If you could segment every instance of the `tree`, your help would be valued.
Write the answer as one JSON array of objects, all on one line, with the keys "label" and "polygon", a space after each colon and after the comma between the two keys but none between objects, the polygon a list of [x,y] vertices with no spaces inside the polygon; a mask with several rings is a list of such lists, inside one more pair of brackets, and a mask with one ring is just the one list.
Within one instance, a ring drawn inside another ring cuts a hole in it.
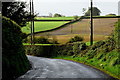
[{"label": "tree", "polygon": [[55,12],[54,17],[62,17],[62,15],[57,13],[56,13]]},{"label": "tree", "polygon": [[76,14],[75,16],[73,16],[76,21],[79,17],[77,15]]},{"label": "tree", "polygon": [[25,20],[28,20],[30,16],[30,13],[26,10],[27,4],[26,6],[26,2],[2,2],[2,15],[7,17],[11,19],[12,20],[13,20],[19,25],[22,27],[25,26],[27,21]]},{"label": "tree", "polygon": [[83,8],[82,12],[83,12],[84,15],[86,11],[86,8]]},{"label": "tree", "polygon": [[[100,16],[101,11],[96,7],[93,7],[93,16]],[[90,16],[91,8],[89,8],[87,12],[86,11],[85,16]]]},{"label": "tree", "polygon": [[68,41],[68,43],[79,42],[84,40],[84,38],[79,36],[76,36],[72,38]]},{"label": "tree", "polygon": [[110,13],[112,14],[108,14],[105,16],[116,16],[116,14],[114,14]]}]

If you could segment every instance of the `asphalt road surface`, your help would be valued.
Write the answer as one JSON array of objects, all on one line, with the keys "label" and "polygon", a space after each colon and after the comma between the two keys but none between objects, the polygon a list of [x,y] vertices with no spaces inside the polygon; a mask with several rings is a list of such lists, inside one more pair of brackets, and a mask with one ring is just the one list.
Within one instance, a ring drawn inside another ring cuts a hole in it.
[{"label": "asphalt road surface", "polygon": [[22,79],[23,80],[32,80],[36,79],[38,80],[42,78],[108,78],[110,77],[102,72],[90,67],[83,64],[78,63],[70,61],[58,59],[53,59],[38,57],[28,56],[29,61],[32,63],[32,69],[30,70],[26,73],[17,79],[18,80]]}]

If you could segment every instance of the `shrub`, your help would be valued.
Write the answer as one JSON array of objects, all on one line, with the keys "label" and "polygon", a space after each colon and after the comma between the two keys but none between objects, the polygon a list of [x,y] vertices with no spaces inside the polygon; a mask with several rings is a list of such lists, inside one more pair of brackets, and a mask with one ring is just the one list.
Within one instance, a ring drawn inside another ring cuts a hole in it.
[{"label": "shrub", "polygon": [[86,44],[81,42],[74,42],[73,45],[73,50],[74,56],[78,55],[79,54],[84,50],[87,48]]},{"label": "shrub", "polygon": [[76,16],[73,16],[76,21],[79,17],[77,15],[76,14]]},{"label": "shrub", "polygon": [[50,40],[48,41],[52,44],[59,44],[59,43],[56,37],[54,37]]},{"label": "shrub", "polygon": [[48,39],[44,37],[40,37],[38,38],[34,38],[33,42],[35,43],[42,44],[49,44],[50,43]]},{"label": "shrub", "polygon": [[[42,37],[35,37],[33,40],[34,43],[39,44],[59,44],[57,40],[58,39],[54,39],[50,40],[46,37],[40,36]],[[29,37],[27,38],[26,38],[22,41],[25,43],[31,43],[31,38]]]},{"label": "shrub", "polygon": [[70,39],[68,43],[79,42],[84,40],[83,37],[75,36],[75,37]]},{"label": "shrub", "polygon": [[64,44],[60,45],[57,45],[55,49],[53,50],[56,50],[56,54],[63,56],[64,55],[65,56],[69,56],[73,54],[73,44]]},{"label": "shrub", "polygon": [[117,50],[118,49],[119,52],[120,50],[120,45],[119,47],[120,41],[120,19],[118,19],[118,21],[115,25],[114,38],[116,45]]},{"label": "shrub", "polygon": [[3,71],[2,75],[2,79],[5,80],[13,80],[19,76],[25,73],[30,67],[29,61],[28,60],[26,56],[24,51],[25,51],[22,44],[22,39],[25,37],[22,35],[26,35],[22,33],[19,25],[18,25],[13,21],[7,18],[3,17],[2,18],[2,50],[3,48],[2,53],[2,68],[3,66],[2,71]]},{"label": "shrub", "polygon": [[59,55],[58,54],[57,49],[58,51],[58,46],[56,45],[51,45],[53,44],[49,45],[31,45],[33,46],[29,45],[25,45],[26,54],[28,55],[32,55],[40,57],[51,57]]},{"label": "shrub", "polygon": [[53,40],[49,43],[54,44],[59,44],[57,40]]}]

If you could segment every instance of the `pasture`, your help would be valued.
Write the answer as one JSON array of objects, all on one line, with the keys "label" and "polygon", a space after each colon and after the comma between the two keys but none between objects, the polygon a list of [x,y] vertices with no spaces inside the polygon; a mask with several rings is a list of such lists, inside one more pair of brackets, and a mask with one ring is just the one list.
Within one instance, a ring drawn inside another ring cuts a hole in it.
[{"label": "pasture", "polygon": [[[84,41],[87,42],[90,40],[90,20],[88,19],[83,19],[83,20],[69,25],[65,27],[61,28],[60,29],[48,32],[41,33],[37,34],[34,35],[38,37],[41,36],[45,36],[46,34],[49,35],[49,38],[53,38],[52,37],[57,39],[59,43],[65,43],[71,38],[77,35],[84,37]],[[114,30],[114,27],[115,23],[119,20],[115,18],[106,18],[104,19],[94,19],[94,41],[104,40],[109,37]]]},{"label": "pasture", "polygon": [[35,17],[35,19],[40,20],[73,20],[75,18],[73,17]]},{"label": "pasture", "polygon": [[[68,23],[68,21],[55,21],[57,22],[53,21],[49,21],[51,22],[47,21],[48,22],[45,21],[46,22],[35,21],[35,32],[43,31],[48,30],[50,30],[58,27],[66,23]],[[30,25],[32,24],[28,23],[27,26],[23,27],[22,30],[23,32],[28,34],[29,33],[31,32]]]}]

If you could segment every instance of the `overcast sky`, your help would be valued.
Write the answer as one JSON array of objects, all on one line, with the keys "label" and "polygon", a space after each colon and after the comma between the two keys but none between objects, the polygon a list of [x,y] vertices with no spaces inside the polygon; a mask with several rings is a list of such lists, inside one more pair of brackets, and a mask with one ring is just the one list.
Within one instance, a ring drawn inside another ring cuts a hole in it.
[{"label": "overcast sky", "polygon": [[[39,15],[46,15],[46,16],[50,14],[48,13],[56,14],[54,13],[59,13],[66,16],[72,16],[76,15],[80,16],[83,15],[82,10],[84,8],[88,9],[89,6],[90,8],[90,0],[34,0],[35,10],[35,12],[39,13]],[[118,3],[120,0],[93,0],[94,3],[93,3],[95,7],[99,7],[97,8],[101,10],[101,15],[111,14],[109,13],[117,14],[118,16]],[[31,0],[23,0],[21,1],[25,1],[29,2]]]}]

